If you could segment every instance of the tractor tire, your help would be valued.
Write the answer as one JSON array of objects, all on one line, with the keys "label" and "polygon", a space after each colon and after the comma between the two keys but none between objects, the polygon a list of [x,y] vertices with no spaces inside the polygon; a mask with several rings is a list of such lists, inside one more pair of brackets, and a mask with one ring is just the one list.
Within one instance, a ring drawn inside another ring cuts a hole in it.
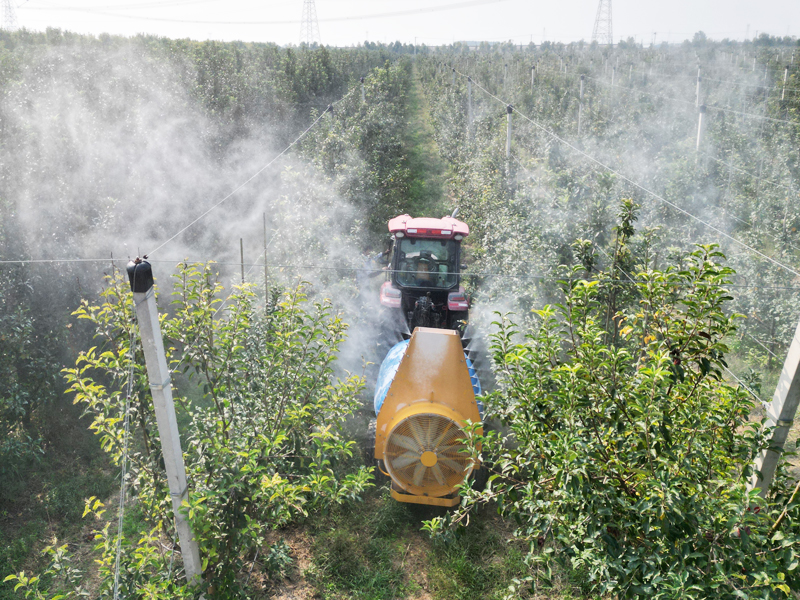
[{"label": "tractor tire", "polygon": [[381,486],[390,479],[381,471],[379,461],[375,459],[376,423],[376,418],[372,418],[368,425],[367,433],[363,448],[364,464],[368,467],[373,467],[373,476],[376,486]]},{"label": "tractor tire", "polygon": [[472,487],[477,491],[482,492],[485,488],[488,481],[489,471],[485,464],[482,463],[480,468],[475,472],[473,474],[473,480]]},{"label": "tractor tire", "polygon": [[369,421],[366,435],[362,443],[362,453],[364,464],[367,466],[374,466],[376,462],[374,456],[376,433],[376,419],[373,418]]},{"label": "tractor tire", "polygon": [[[490,473],[486,462],[482,462],[480,468],[472,473],[473,480],[472,487],[481,493],[486,487]],[[493,426],[484,420],[483,426],[484,434],[485,434],[492,430]]]}]

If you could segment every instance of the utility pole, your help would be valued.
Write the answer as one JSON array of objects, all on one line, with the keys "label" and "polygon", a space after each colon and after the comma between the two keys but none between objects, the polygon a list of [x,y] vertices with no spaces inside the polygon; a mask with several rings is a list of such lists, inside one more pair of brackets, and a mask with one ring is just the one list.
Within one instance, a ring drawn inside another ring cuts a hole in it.
[{"label": "utility pole", "polygon": [[769,446],[777,451],[768,449],[761,452],[754,462],[753,467],[755,472],[752,476],[750,482],[750,488],[760,488],[760,496],[765,496],[771,486],[782,449],[787,438],[800,402],[800,325],[799,323],[793,338],[771,403],[765,405],[767,419],[766,426],[773,428]]},{"label": "utility pole", "polygon": [[188,486],[172,394],[170,373],[166,360],[155,295],[152,269],[150,264],[137,258],[126,266],[132,291],[154,407],[170,494],[187,581],[198,584],[202,576],[202,565],[199,554],[199,549],[186,514],[180,510],[183,502],[188,499]]},{"label": "utility pole", "polygon": [[301,24],[300,43],[305,43],[310,46],[316,43],[321,45],[321,41],[315,4],[315,0],[304,0],[302,14]]},{"label": "utility pole", "polygon": [[0,29],[10,32],[16,30],[18,26],[17,23],[15,8],[15,3],[11,0],[2,0],[3,15],[2,16],[2,23],[0,23]]}]

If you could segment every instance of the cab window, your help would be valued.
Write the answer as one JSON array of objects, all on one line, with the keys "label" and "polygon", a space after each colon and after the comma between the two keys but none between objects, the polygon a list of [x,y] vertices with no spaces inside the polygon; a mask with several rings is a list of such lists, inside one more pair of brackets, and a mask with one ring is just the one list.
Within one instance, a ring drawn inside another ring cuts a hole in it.
[{"label": "cab window", "polygon": [[401,238],[394,249],[398,253],[397,268],[397,282],[402,286],[414,287],[449,288],[457,284],[457,267],[456,262],[457,246],[454,240],[436,240],[413,238]]}]

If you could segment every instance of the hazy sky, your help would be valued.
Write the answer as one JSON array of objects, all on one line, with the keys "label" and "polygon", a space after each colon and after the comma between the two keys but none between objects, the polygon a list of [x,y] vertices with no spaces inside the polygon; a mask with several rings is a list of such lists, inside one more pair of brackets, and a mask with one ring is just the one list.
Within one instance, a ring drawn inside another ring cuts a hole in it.
[{"label": "hazy sky", "polygon": [[[567,42],[582,39],[590,40],[599,0],[368,0],[315,0],[322,43],[333,45],[353,45],[365,40],[389,42],[397,40],[435,45],[460,40],[513,40],[517,43],[540,42],[544,39]],[[282,44],[299,43],[303,0],[112,0],[11,0],[17,5],[16,14],[18,26],[36,30],[54,27],[80,32],[130,35],[146,33],[178,38],[257,41],[270,41]],[[656,41],[680,42],[701,29],[714,39],[729,38],[741,39],[763,32],[783,36],[800,34],[800,0],[787,0],[613,0],[613,29],[615,41],[632,36],[649,44],[655,32]]]}]

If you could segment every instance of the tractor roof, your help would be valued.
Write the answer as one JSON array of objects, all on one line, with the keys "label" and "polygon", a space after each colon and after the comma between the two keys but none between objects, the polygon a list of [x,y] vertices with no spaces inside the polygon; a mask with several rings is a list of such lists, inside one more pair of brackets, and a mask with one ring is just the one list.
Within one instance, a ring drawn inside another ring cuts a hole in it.
[{"label": "tractor roof", "polygon": [[459,240],[469,236],[469,228],[467,224],[452,217],[447,216],[440,219],[423,217],[419,218],[413,218],[409,215],[405,214],[390,220],[388,224],[389,231],[394,234],[401,232],[410,237],[437,238],[452,239],[457,236]]}]

